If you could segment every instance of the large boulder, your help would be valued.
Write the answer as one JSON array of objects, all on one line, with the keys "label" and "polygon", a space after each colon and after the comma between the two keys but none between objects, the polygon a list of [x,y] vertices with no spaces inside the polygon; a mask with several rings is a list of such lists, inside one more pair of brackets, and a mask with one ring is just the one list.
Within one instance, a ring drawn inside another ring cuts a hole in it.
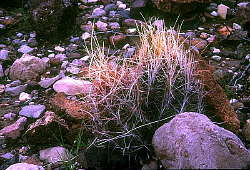
[{"label": "large boulder", "polygon": [[78,8],[76,5],[71,5],[70,1],[75,1],[73,0],[37,0],[35,1],[30,1],[29,6],[31,7],[32,15],[32,24],[37,34],[38,39],[41,40],[45,40],[53,42],[56,42],[63,39],[64,38],[69,35],[74,27],[76,19]]},{"label": "large boulder", "polygon": [[207,116],[197,113],[188,112],[186,113],[179,114],[169,122],[160,127],[154,134],[152,143],[156,154],[162,163],[165,168],[192,169],[215,169],[219,168],[223,169],[232,168],[247,168],[250,164],[250,153],[245,147],[240,139],[236,135],[229,131],[214,124],[209,120]]},{"label": "large boulder", "polygon": [[37,57],[29,55],[30,54],[25,54],[19,59],[15,60],[15,61],[10,68],[9,77],[13,80],[21,80],[25,81],[30,80],[36,80],[39,76],[41,74],[45,71],[47,64],[41,59]]}]

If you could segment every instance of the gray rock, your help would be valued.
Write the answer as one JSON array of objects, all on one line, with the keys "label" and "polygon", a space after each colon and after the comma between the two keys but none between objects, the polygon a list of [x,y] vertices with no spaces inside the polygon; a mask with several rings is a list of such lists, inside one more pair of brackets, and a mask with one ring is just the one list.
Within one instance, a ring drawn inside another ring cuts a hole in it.
[{"label": "gray rock", "polygon": [[17,163],[15,164],[14,164],[7,168],[6,170],[45,170],[42,166],[34,165],[35,164],[21,163]]},{"label": "gray rock", "polygon": [[8,120],[14,120],[14,119],[16,116],[16,114],[12,113],[7,113],[6,115],[5,113],[3,117]]},{"label": "gray rock", "polygon": [[104,16],[106,13],[107,12],[103,9],[99,8],[95,8],[92,13],[92,17],[96,18],[99,17]]},{"label": "gray rock", "polygon": [[156,131],[153,137],[153,141],[152,141],[155,152],[157,156],[161,161],[162,165],[166,168],[175,169],[226,169],[230,168],[235,169],[245,168],[250,165],[250,153],[245,147],[241,140],[237,136],[231,132],[214,124],[209,120],[207,116],[197,113],[188,112],[176,115],[170,122],[165,124],[158,129]]},{"label": "gray rock", "polygon": [[8,87],[5,89],[5,93],[8,95],[12,96],[16,96],[21,95],[19,94],[26,90],[27,86],[27,84],[24,85],[20,85],[15,87]]},{"label": "gray rock", "polygon": [[32,52],[34,49],[26,45],[22,45],[18,50],[18,52],[25,54]]},{"label": "gray rock", "polygon": [[0,65],[0,78],[3,77],[4,77],[4,73],[3,68],[1,62]]},{"label": "gray rock", "polygon": [[116,5],[112,3],[111,4],[107,4],[104,8],[105,11],[108,12],[112,10],[116,9]]},{"label": "gray rock", "polygon": [[211,59],[218,62],[221,61],[221,57],[216,55],[214,56],[212,56]]},{"label": "gray rock", "polygon": [[40,81],[39,84],[42,88],[47,88],[54,84],[55,82],[65,76],[62,74],[60,74],[55,77],[51,78],[47,78],[43,80]]},{"label": "gray rock", "polygon": [[39,152],[39,156],[40,160],[45,161],[47,161],[49,163],[53,163],[53,164],[58,162],[60,161],[64,161],[68,160],[73,157],[68,150],[62,147],[58,146],[56,147],[48,148],[44,150],[42,150]]},{"label": "gray rock", "polygon": [[11,153],[10,152],[0,155],[0,158],[7,159],[11,159],[15,156]]},{"label": "gray rock", "polygon": [[8,60],[9,58],[8,53],[10,52],[7,50],[0,50],[0,60]]},{"label": "gray rock", "polygon": [[15,60],[15,61],[10,68],[9,77],[13,80],[21,80],[25,81],[30,80],[36,80],[39,76],[40,74],[44,73],[47,66],[47,64],[41,59],[37,57],[29,55],[30,54],[25,54],[19,59]]},{"label": "gray rock", "polygon": [[10,138],[14,139],[18,138],[21,134],[21,132],[24,128],[25,123],[27,122],[27,118],[23,117],[20,118],[14,123],[8,126],[7,126],[0,130],[0,136],[4,136],[6,138]]},{"label": "gray rock", "polygon": [[46,107],[43,105],[30,105],[22,107],[21,112],[20,110],[19,115],[28,117],[33,118],[39,118],[43,112],[44,112]]}]

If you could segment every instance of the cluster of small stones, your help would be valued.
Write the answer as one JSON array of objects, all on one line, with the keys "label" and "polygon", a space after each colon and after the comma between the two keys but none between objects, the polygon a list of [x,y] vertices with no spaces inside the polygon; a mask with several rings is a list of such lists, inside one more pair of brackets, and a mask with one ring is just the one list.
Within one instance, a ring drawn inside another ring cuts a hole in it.
[{"label": "cluster of small stones", "polygon": [[[43,116],[47,109],[42,96],[50,95],[54,92],[64,92],[71,99],[76,99],[75,95],[82,93],[90,88],[90,82],[80,80],[77,76],[82,68],[88,65],[90,59],[85,51],[84,46],[90,44],[93,30],[98,37],[112,47],[106,50],[108,56],[112,58],[119,57],[129,58],[136,52],[136,45],[129,40],[137,34],[136,27],[144,22],[130,18],[130,9],[129,4],[124,1],[111,2],[95,0],[80,0],[79,7],[82,11],[80,16],[81,28],[82,31],[80,35],[72,35],[66,42],[49,47],[38,47],[38,43],[36,37],[36,33],[33,31],[29,33],[18,32],[10,37],[6,37],[0,41],[0,107],[1,121],[8,122],[4,124],[0,124],[0,148],[7,150],[7,139],[16,140],[20,139],[22,134],[30,121],[34,121]],[[216,42],[226,39],[231,39],[235,41],[247,38],[247,34],[239,23],[234,23],[226,27],[219,24],[215,24],[208,27],[199,27],[194,30],[189,30],[181,35],[189,41],[192,47],[200,53],[205,50],[210,62],[217,67],[214,74],[219,80],[223,80],[226,76],[233,80],[230,88],[240,94],[246,89],[249,88],[247,84],[240,84],[241,80],[241,75],[249,73],[244,72],[249,67],[250,59],[250,53],[244,49],[245,44],[241,43],[232,51],[229,51],[221,45],[216,45]],[[14,165],[16,158],[18,154],[18,162],[23,162],[31,160],[42,164],[42,161],[53,163],[55,153],[59,153],[72,157],[65,148],[55,147],[31,156],[28,153],[30,146],[23,146],[15,150],[1,154],[0,159]],[[246,140],[250,143],[250,97],[241,97],[229,100],[237,112],[241,121],[243,128],[243,133]],[[209,17],[227,19],[228,12],[230,8],[224,5],[218,5],[212,2],[209,7],[211,14]],[[5,10],[0,10],[0,30],[4,30],[18,18],[20,14],[14,17],[6,15]],[[163,22],[158,19],[154,24],[157,26]],[[46,151],[47,156],[43,156]]]}]

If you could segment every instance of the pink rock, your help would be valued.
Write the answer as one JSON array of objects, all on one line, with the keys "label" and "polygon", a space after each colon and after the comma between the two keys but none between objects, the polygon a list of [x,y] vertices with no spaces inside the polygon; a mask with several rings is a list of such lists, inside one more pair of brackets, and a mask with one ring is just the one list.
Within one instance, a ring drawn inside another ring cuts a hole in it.
[{"label": "pink rock", "polygon": [[20,136],[21,132],[24,128],[25,123],[27,122],[27,118],[23,117],[20,118],[14,123],[8,126],[7,126],[0,130],[0,135],[2,135],[8,138],[16,139],[17,138]]}]

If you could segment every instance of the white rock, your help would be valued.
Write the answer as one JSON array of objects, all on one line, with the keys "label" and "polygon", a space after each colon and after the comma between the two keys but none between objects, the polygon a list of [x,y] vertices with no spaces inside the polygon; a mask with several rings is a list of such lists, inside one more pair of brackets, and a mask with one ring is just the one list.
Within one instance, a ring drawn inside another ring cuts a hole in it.
[{"label": "white rock", "polygon": [[0,60],[8,60],[9,57],[8,54],[9,51],[7,50],[0,50]]},{"label": "white rock", "polygon": [[55,54],[53,53],[51,54],[50,55],[49,53],[48,58],[54,58],[55,56]]},{"label": "white rock", "polygon": [[60,52],[64,52],[65,50],[65,48],[58,46],[57,46],[53,49],[56,51]]},{"label": "white rock", "polygon": [[26,54],[32,52],[34,49],[26,45],[22,45],[18,50],[18,52],[20,52],[24,54]]},{"label": "white rock", "polygon": [[213,16],[217,17],[218,15],[219,14],[215,11],[211,11],[213,12],[209,13]]},{"label": "white rock", "polygon": [[221,5],[218,5],[217,12],[219,17],[223,18],[221,19],[226,19],[227,13],[227,9],[228,11],[229,7],[223,4],[219,4]]},{"label": "white rock", "polygon": [[67,95],[74,95],[83,94],[87,94],[93,91],[93,86],[91,82],[82,80],[76,80],[72,78],[68,77],[66,77],[62,79],[57,81],[53,86],[53,88],[57,93],[62,92],[66,94]]},{"label": "white rock", "polygon": [[212,52],[215,54],[217,54],[221,52],[220,49],[215,48],[214,47]]},{"label": "white rock", "polygon": [[233,23],[233,29],[236,30],[241,30],[242,28],[239,24],[235,23]]},{"label": "white rock", "polygon": [[1,158],[6,159],[11,159],[15,156],[11,153],[10,152],[0,155]]},{"label": "white rock", "polygon": [[73,66],[69,67],[68,68],[67,66],[66,71],[72,74],[78,74],[80,72],[80,68]]},{"label": "white rock", "polygon": [[61,161],[66,161],[73,157],[68,150],[62,147],[58,146],[56,147],[48,148],[44,150],[39,151],[39,156],[40,160],[45,161],[47,161],[49,163],[53,163],[53,164],[58,162]]},{"label": "white rock", "polygon": [[91,37],[91,34],[87,32],[86,32],[82,34],[81,38],[84,40],[85,40]]},{"label": "white rock", "polygon": [[23,92],[21,94],[20,92],[19,99],[20,101],[24,101],[29,100],[31,99],[31,95],[27,93]]},{"label": "white rock", "polygon": [[80,59],[84,61],[85,61],[89,60],[90,56],[85,56]]},{"label": "white rock", "polygon": [[127,5],[126,7],[126,4],[122,4],[124,3],[120,4],[119,3],[118,8],[122,9],[126,9]]},{"label": "white rock", "polygon": [[221,61],[221,57],[216,55],[214,56],[212,56],[211,59],[218,62]]},{"label": "white rock", "polygon": [[250,2],[240,2],[242,3],[238,3],[237,6],[242,8],[246,8],[249,3]]},{"label": "white rock", "polygon": [[42,166],[34,165],[35,164],[21,163],[17,163],[15,164],[14,164],[8,167],[6,170],[45,170]]}]

